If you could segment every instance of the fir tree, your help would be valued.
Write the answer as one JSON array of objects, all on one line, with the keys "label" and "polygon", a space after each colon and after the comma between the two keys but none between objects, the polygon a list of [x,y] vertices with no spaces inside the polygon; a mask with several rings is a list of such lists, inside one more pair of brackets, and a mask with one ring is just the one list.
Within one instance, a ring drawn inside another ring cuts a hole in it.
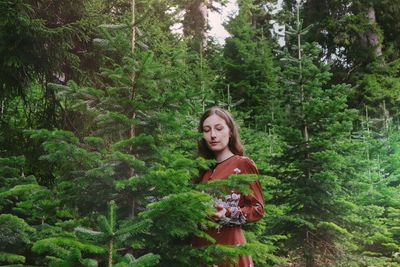
[{"label": "fir tree", "polygon": [[364,145],[360,155],[362,155],[364,164],[358,164],[363,167],[358,170],[358,175],[362,176],[362,190],[353,199],[358,204],[355,213],[358,217],[357,222],[359,234],[357,234],[356,241],[359,245],[358,249],[362,255],[360,262],[367,262],[382,265],[392,264],[398,261],[395,255],[399,248],[399,244],[397,241],[398,232],[394,226],[398,220],[395,214],[399,207],[397,170],[398,168],[396,161],[398,150],[396,141],[399,137],[397,131],[390,122],[382,129],[378,132],[375,130],[377,126],[372,124],[382,125],[381,121],[372,120],[366,115],[363,124],[363,130],[360,134]]},{"label": "fir tree", "polygon": [[278,102],[279,96],[276,82],[276,70],[272,59],[271,46],[266,34],[253,22],[253,17],[260,12],[253,4],[253,1],[245,0],[247,1],[239,1],[239,14],[230,20],[226,27],[232,36],[227,38],[224,48],[223,66],[224,70],[224,88],[221,89],[224,93],[226,101],[230,104],[228,109],[232,108],[236,106],[239,111],[247,111],[250,118],[245,120],[257,127],[271,127],[274,119],[280,115]]},{"label": "fir tree", "polygon": [[[99,85],[83,86],[71,81],[65,86],[57,84],[51,84],[61,101],[69,104],[69,109],[85,119],[82,131],[76,133],[60,130],[51,131],[43,130],[29,132],[32,138],[42,141],[46,153],[42,159],[53,164],[57,191],[62,202],[67,204],[69,208],[78,210],[78,216],[89,215],[92,211],[103,212],[105,204],[111,199],[115,199],[123,211],[121,215],[127,222],[137,218],[139,224],[147,223],[149,228],[155,226],[163,213],[148,215],[148,220],[139,214],[151,203],[155,205],[168,198],[176,198],[176,202],[167,202],[166,210],[180,208],[184,214],[194,211],[191,206],[199,207],[198,212],[188,219],[190,223],[177,225],[168,231],[179,233],[170,235],[165,230],[161,232],[159,238],[165,239],[167,243],[160,246],[153,242],[153,234],[140,233],[141,238],[131,240],[124,249],[131,251],[136,258],[137,251],[161,255],[160,265],[176,264],[184,266],[190,264],[187,257],[182,257],[182,251],[195,255],[197,249],[190,246],[190,237],[196,227],[196,221],[200,215],[205,219],[209,209],[203,205],[193,205],[204,202],[204,195],[198,194],[188,195],[192,190],[191,182],[204,162],[194,160],[191,151],[195,151],[195,144],[191,140],[197,137],[195,122],[192,112],[201,110],[201,103],[191,91],[177,86],[191,79],[190,74],[176,79],[179,84],[171,83],[171,77],[175,77],[183,71],[188,71],[182,60],[183,50],[178,50],[172,45],[161,49],[170,49],[172,56],[159,59],[144,44],[133,49],[126,43],[131,33],[129,28],[110,25],[104,25],[101,47],[109,56],[100,76],[95,80]],[[109,265],[112,261],[114,235],[118,232],[112,226],[115,219],[100,217],[102,222],[102,235],[109,240]],[[174,217],[177,213],[170,212],[161,221],[177,221]],[[176,205],[188,201],[188,205]],[[134,229],[128,227],[132,235]],[[124,236],[130,234],[124,231]]]},{"label": "fir tree", "polygon": [[0,214],[0,228],[1,232],[0,239],[0,263],[5,264],[10,264],[25,263],[25,256],[22,254],[26,253],[25,249],[30,242],[30,236],[34,233],[35,229],[31,227],[22,219],[15,216],[11,214]]},{"label": "fir tree", "polygon": [[[96,231],[80,227],[75,228],[75,231],[80,234],[99,243],[106,244],[107,248],[107,266],[112,267],[113,265],[113,255],[121,243],[130,237],[137,235],[141,231],[147,230],[146,224],[149,224],[149,221],[144,220],[142,221],[130,223],[120,227],[117,222],[116,205],[114,201],[110,201],[109,205],[108,218],[102,215],[98,217],[98,227],[100,231]],[[133,262],[127,262],[129,263],[133,263],[137,260],[137,264],[141,264],[144,266],[152,266],[158,263],[159,255],[147,254],[137,259],[133,258]],[[126,259],[131,259],[128,255]],[[122,264],[119,266],[126,266]]]},{"label": "fir tree", "polygon": [[315,44],[302,44],[302,38],[308,29],[302,29],[299,17],[299,6],[297,6],[297,16],[296,27],[289,31],[297,42],[294,46],[295,56],[286,53],[282,60],[282,73],[286,99],[287,121],[282,132],[286,146],[280,158],[280,165],[284,167],[277,176],[282,182],[282,196],[288,209],[283,218],[283,223],[276,227],[291,237],[286,242],[292,252],[290,257],[301,256],[301,262],[306,266],[317,266],[327,264],[334,264],[335,258],[341,251],[340,244],[350,237],[349,226],[344,221],[345,216],[352,211],[345,203],[348,196],[345,189],[349,177],[344,176],[346,168],[346,156],[350,153],[349,146],[352,123],[355,113],[346,106],[346,91],[349,87],[343,84],[332,86],[327,86],[330,77],[329,66],[318,61],[319,50]]}]

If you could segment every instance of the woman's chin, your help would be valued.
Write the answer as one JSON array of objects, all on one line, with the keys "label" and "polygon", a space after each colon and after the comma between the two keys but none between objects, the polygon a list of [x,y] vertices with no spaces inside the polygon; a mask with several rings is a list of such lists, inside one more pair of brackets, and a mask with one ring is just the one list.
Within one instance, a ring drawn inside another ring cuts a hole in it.
[{"label": "woman's chin", "polygon": [[222,150],[217,147],[209,147],[209,148],[213,153],[217,153],[221,151]]},{"label": "woman's chin", "polygon": [[219,153],[223,151],[224,151],[225,148],[217,147],[210,147],[210,150],[214,153]]}]

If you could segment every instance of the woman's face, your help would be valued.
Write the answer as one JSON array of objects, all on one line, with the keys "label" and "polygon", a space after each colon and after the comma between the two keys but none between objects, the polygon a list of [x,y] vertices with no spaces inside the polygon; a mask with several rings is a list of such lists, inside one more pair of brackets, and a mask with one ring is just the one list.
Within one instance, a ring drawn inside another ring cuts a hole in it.
[{"label": "woman's face", "polygon": [[229,149],[228,145],[230,136],[230,130],[224,119],[215,114],[213,114],[205,119],[203,123],[203,136],[210,150],[215,153],[224,151],[225,149]]}]

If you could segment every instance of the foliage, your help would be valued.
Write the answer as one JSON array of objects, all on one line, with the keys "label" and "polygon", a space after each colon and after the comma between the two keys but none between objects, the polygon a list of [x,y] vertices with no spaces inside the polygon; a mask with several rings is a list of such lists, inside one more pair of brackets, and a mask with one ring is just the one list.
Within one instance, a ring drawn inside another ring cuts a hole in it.
[{"label": "foliage", "polygon": [[[255,8],[251,1],[239,1],[240,9],[239,14],[230,20],[226,26],[231,36],[227,38],[224,48],[223,66],[224,72],[224,88],[223,92],[228,103],[228,108],[234,108],[240,111],[247,111],[249,118],[246,118],[247,125],[251,123],[256,127],[262,128],[266,127],[269,129],[274,122],[275,117],[279,115],[279,92],[277,88],[276,69],[273,62],[270,41],[265,37],[265,33],[254,25],[254,18],[260,10]],[[270,106],[266,110],[264,106]]]},{"label": "foliage", "polygon": [[[0,2],[0,264],[5,265],[56,266],[193,266],[212,265],[222,258],[251,254],[257,266],[398,266],[400,249],[399,214],[400,210],[399,187],[400,160],[399,109],[399,66],[398,1],[316,1],[284,1],[281,10],[273,10],[274,0],[238,0],[238,12],[224,24],[230,35],[223,44],[216,43],[211,36],[206,40],[208,28],[205,14],[228,1],[167,0],[103,1],[33,1],[17,0]],[[246,152],[257,164],[266,202],[264,218],[256,223],[243,226],[248,244],[241,246],[213,245],[201,248],[192,247],[192,236],[197,235],[214,241],[201,230],[217,225],[207,218],[213,213],[210,192],[220,193],[230,187],[246,192],[253,175],[235,175],[226,180],[197,185],[192,182],[214,162],[196,157],[198,118],[204,109],[218,104],[231,111],[237,121]],[[285,37],[272,30],[277,24],[284,28]],[[185,34],[170,31],[181,23]],[[136,3],[133,22],[131,3]]]},{"label": "foliage", "polygon": [[1,245],[0,246],[1,251],[0,254],[0,262],[5,263],[25,263],[25,257],[22,255],[17,254],[23,252],[23,248],[31,242],[29,236],[36,230],[30,226],[22,219],[15,216],[11,214],[0,214],[0,231],[1,229],[0,241]]}]

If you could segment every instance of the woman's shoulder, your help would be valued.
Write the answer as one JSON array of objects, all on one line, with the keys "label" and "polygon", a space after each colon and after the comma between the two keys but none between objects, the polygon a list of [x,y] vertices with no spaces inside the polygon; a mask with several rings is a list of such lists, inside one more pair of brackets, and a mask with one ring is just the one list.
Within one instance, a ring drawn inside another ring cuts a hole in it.
[{"label": "woman's shoulder", "polygon": [[239,156],[237,157],[239,168],[242,169],[244,170],[242,171],[256,171],[257,173],[257,167],[254,161],[250,158],[246,156]]},{"label": "woman's shoulder", "polygon": [[255,163],[250,157],[246,156],[238,156],[238,158],[239,162],[245,164],[249,164],[256,165]]}]

